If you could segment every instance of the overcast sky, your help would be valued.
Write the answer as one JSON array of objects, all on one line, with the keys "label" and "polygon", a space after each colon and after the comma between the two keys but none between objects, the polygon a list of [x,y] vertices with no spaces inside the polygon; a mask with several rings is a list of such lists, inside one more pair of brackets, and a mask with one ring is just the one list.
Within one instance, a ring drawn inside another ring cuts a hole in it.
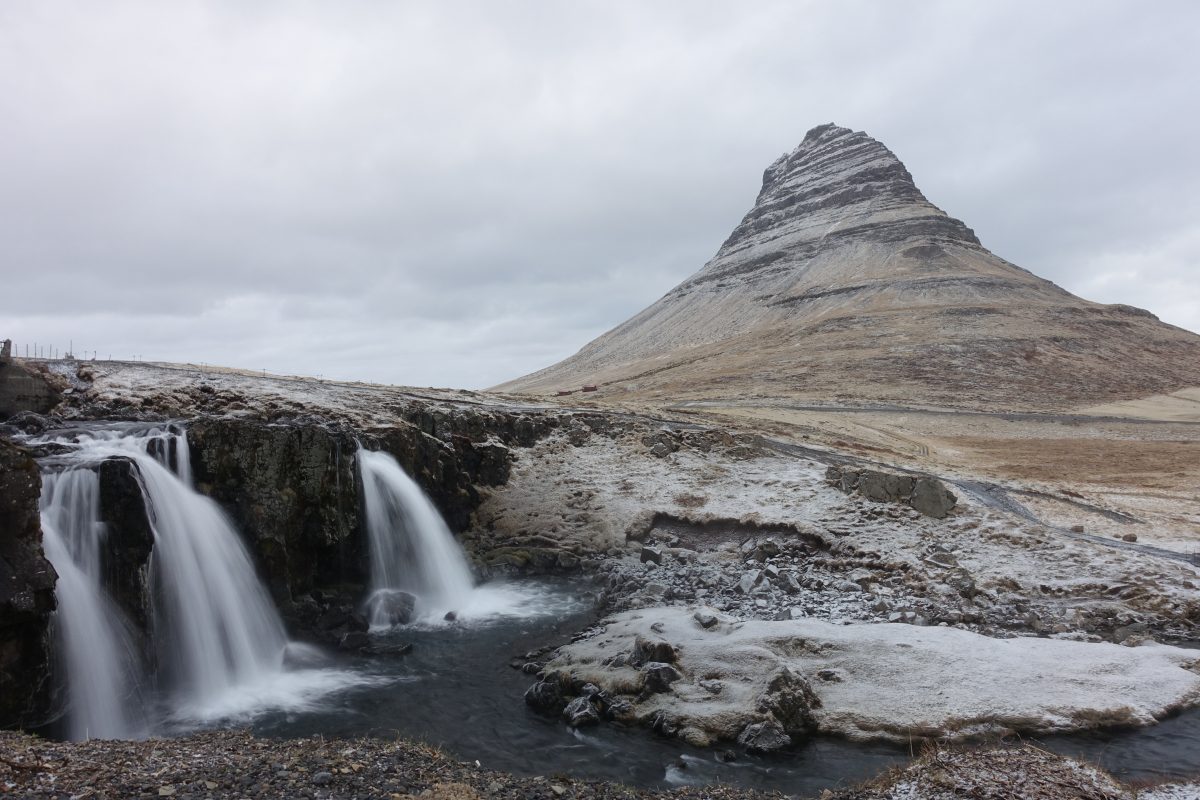
[{"label": "overcast sky", "polygon": [[897,152],[929,199],[973,228],[988,248],[1088,299],[1145,306],[1170,323],[1200,332],[1200,2],[696,2],[296,2],[74,2],[0,2],[0,337],[122,357],[199,362],[410,385],[479,388],[549,365],[644,307],[702,266],[753,203],[765,167],[816,125],[829,121],[867,132]]}]

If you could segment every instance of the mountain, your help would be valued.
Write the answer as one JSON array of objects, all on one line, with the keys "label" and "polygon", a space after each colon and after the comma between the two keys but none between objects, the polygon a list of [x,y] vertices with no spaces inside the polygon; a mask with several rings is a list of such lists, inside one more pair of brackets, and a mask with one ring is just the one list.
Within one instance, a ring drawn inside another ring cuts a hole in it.
[{"label": "mountain", "polygon": [[756,202],[710,262],[655,303],[560,363],[495,388],[536,395],[597,383],[603,395],[662,401],[757,398],[794,401],[880,403],[976,408],[1059,409],[1139,397],[1200,385],[1200,336],[1162,323],[1147,310],[1088,302],[989,252],[966,225],[926,200],[901,162],[887,147],[863,133],[829,124],[811,129],[797,148],[768,166]]}]

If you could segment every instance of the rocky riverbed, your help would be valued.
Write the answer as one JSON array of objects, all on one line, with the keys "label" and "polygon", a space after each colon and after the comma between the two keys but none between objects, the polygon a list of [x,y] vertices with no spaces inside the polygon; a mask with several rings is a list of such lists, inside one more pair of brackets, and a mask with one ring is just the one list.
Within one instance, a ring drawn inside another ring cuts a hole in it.
[{"label": "rocky riverbed", "polygon": [[[20,733],[0,732],[0,794],[24,798],[201,799],[298,797],[319,800],[370,798],[445,800],[651,800],[763,800],[783,795],[722,786],[682,787],[667,791],[642,790],[606,782],[580,781],[561,775],[520,778],[459,761],[432,747],[405,741],[313,737],[282,740],[257,738],[239,731],[219,731],[173,739],[130,742],[96,741],[73,743],[51,742]],[[957,800],[966,796],[983,800],[1074,800],[1084,797],[1100,800],[1191,800],[1200,795],[1200,783],[1179,783],[1133,789],[1094,767],[1028,746],[977,750],[930,749],[913,764],[858,787],[821,793],[822,800]]]}]

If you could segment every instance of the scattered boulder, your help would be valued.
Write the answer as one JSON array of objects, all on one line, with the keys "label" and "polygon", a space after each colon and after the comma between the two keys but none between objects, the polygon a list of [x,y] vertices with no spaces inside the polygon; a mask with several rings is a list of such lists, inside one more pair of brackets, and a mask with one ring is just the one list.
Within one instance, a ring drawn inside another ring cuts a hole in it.
[{"label": "scattered boulder", "polygon": [[738,744],[742,746],[748,751],[754,753],[768,753],[777,752],[786,748],[792,744],[791,739],[777,720],[769,718],[763,721],[749,724],[742,730],[737,739]]},{"label": "scattered boulder", "polygon": [[598,723],[600,719],[600,714],[596,706],[589,697],[581,696],[573,699],[566,705],[562,713],[563,718],[573,727],[581,727]]},{"label": "scattered boulder", "polygon": [[744,573],[737,586],[737,590],[743,594],[748,594],[762,582],[762,571],[755,569]]},{"label": "scattered boulder", "polygon": [[647,545],[642,547],[641,552],[640,559],[642,563],[652,563],[660,566],[662,562],[662,552],[659,548]]},{"label": "scattered boulder", "polygon": [[410,593],[403,591],[381,590],[373,595],[370,601],[373,616],[384,619],[388,624],[393,626],[406,624],[412,621],[415,611],[416,597]]},{"label": "scattered boulder", "polygon": [[788,733],[793,735],[811,733],[818,726],[812,710],[821,708],[822,703],[813,691],[808,681],[785,666],[771,680],[767,687],[767,691],[760,703],[762,710],[769,711]]},{"label": "scattered boulder", "polygon": [[560,714],[566,707],[568,702],[562,680],[558,674],[554,673],[547,676],[529,688],[524,696],[526,704],[540,713],[552,716]]},{"label": "scattered boulder", "polygon": [[642,669],[645,691],[652,693],[665,693],[671,691],[671,684],[681,679],[682,675],[672,664],[660,662],[651,662],[644,665]]},{"label": "scattered boulder", "polygon": [[957,498],[939,480],[928,477],[924,477],[916,480],[911,497],[908,502],[916,510],[924,515],[939,519],[945,518],[957,503]]},{"label": "scattered boulder", "polygon": [[858,470],[831,465],[826,471],[825,478],[829,484],[848,494],[856,492],[862,496],[873,501],[905,504],[927,516],[940,519],[946,517],[957,504],[957,498],[938,479],[927,476],[915,477],[865,469]]},{"label": "scattered boulder", "polygon": [[635,640],[631,661],[634,665],[646,665],[653,662],[659,662],[669,664],[677,663],[678,655],[674,647],[669,643],[660,639],[651,639],[638,635]]}]

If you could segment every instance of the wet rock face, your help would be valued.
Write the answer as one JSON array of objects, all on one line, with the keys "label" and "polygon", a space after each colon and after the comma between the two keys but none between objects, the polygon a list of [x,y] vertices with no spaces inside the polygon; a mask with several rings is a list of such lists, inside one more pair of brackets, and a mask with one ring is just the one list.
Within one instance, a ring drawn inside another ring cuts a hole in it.
[{"label": "wet rock face", "polygon": [[354,469],[355,444],[349,436],[315,425],[275,425],[251,420],[221,419],[196,421],[187,428],[196,487],[222,504],[251,544],[274,598],[283,606],[316,587],[365,582],[365,545],[357,534],[359,523],[359,498]]},{"label": "wet rock face", "polygon": [[826,482],[848,494],[856,492],[865,498],[878,502],[902,503],[911,507],[924,515],[939,519],[945,518],[957,505],[957,497],[938,480],[929,476],[914,477],[865,469],[859,470],[831,465],[826,472]]},{"label": "wet rock face", "polygon": [[196,488],[220,502],[246,536],[276,601],[286,610],[292,601],[317,589],[345,588],[352,594],[368,580],[368,556],[361,510],[361,484],[354,461],[359,439],[370,448],[390,453],[427,493],[454,532],[466,530],[481,499],[477,487],[507,482],[512,456],[504,441],[534,440],[546,432],[524,415],[453,413],[414,404],[397,427],[358,433],[317,423],[273,423],[249,419],[202,419],[187,426]]},{"label": "wet rock face", "polygon": [[0,419],[25,412],[46,413],[56,406],[62,398],[60,391],[42,374],[15,361],[0,362]]},{"label": "wet rock face", "polygon": [[102,566],[106,587],[113,598],[139,630],[144,633],[150,631],[151,603],[149,559],[153,544],[153,537],[135,463],[128,458],[111,458],[101,463],[98,469],[101,520],[106,526],[106,546],[101,550]]},{"label": "wet rock face", "polygon": [[55,606],[54,587],[57,575],[43,555],[38,505],[41,483],[37,465],[24,449],[0,437],[0,727],[26,726],[38,723],[37,710],[43,706],[49,671],[49,622]]}]

